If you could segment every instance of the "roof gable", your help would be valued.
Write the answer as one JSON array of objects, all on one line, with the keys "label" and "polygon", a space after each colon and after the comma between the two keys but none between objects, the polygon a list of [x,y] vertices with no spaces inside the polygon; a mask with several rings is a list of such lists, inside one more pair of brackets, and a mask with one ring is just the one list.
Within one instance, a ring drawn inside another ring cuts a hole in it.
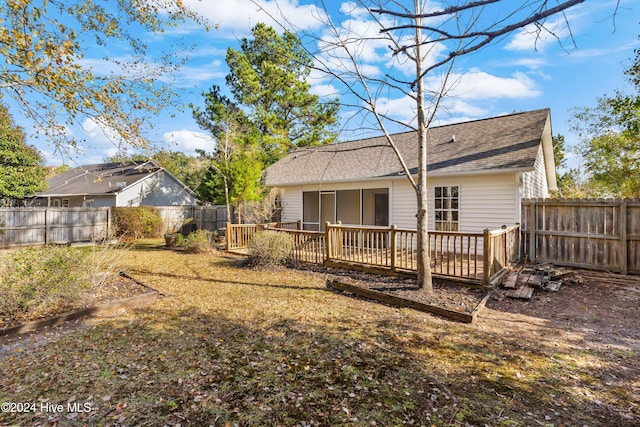
[{"label": "roof gable", "polygon": [[[429,128],[428,175],[455,175],[519,170],[524,171],[533,170],[537,153],[541,143],[546,132],[550,133],[550,114],[548,108],[491,118]],[[288,155],[267,169],[266,184],[270,186],[371,179],[404,175],[401,166],[385,137],[377,137],[298,150]],[[416,131],[391,135],[411,172],[417,174],[418,142]]]},{"label": "roof gable", "polygon": [[114,194],[146,178],[162,168],[153,162],[147,162],[142,164],[132,163],[106,163],[80,166],[48,179],[48,190],[36,194],[41,197],[52,196],[91,195],[101,195]]}]

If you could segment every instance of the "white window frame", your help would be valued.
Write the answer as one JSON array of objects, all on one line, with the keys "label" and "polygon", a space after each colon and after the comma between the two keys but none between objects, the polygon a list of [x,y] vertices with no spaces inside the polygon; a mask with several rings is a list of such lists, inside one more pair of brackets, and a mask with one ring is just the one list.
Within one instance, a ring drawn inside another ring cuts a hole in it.
[{"label": "white window frame", "polygon": [[[461,189],[460,185],[439,185],[434,187],[434,205],[433,209],[434,213],[434,231],[452,231],[456,232],[460,230],[460,209]],[[454,198],[452,194],[454,187],[457,193]],[[440,196],[437,196],[438,190],[440,188]],[[445,191],[448,195],[444,195]]]}]

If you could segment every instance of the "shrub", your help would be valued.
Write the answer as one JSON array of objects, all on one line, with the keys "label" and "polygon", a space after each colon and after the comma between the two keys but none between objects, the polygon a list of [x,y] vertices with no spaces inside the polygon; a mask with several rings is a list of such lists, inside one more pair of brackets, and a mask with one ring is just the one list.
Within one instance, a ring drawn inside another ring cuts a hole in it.
[{"label": "shrub", "polygon": [[91,270],[83,267],[88,261],[86,254],[68,247],[48,246],[41,248],[23,249],[7,254],[4,259],[4,270],[0,284],[0,313],[4,316],[15,319],[22,319],[28,312],[31,319],[61,312],[72,307],[74,302],[78,300],[91,290],[92,286]]},{"label": "shrub", "polygon": [[204,230],[200,229],[202,230],[197,230],[191,233],[184,239],[183,246],[185,252],[190,253],[201,253],[206,252],[210,250],[212,245],[212,231]]},{"label": "shrub", "polygon": [[293,248],[293,239],[286,233],[265,230],[256,233],[249,246],[249,264],[256,266],[263,266],[280,265],[284,264],[290,255]]},{"label": "shrub", "polygon": [[123,237],[136,239],[158,237],[162,236],[163,221],[157,209],[153,207],[143,206],[139,207],[116,207],[112,209],[113,215],[113,220],[117,236],[121,238]]}]

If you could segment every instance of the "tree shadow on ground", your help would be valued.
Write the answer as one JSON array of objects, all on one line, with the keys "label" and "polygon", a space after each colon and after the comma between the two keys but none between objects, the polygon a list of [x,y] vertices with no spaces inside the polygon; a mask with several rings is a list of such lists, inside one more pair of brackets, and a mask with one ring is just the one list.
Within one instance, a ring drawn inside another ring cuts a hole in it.
[{"label": "tree shadow on ground", "polygon": [[[223,307],[206,311],[196,306],[172,309],[169,301],[164,306],[139,308],[123,318],[115,317],[71,333],[35,353],[0,362],[3,376],[0,400],[29,401],[40,398],[51,403],[91,402],[89,413],[60,413],[60,425],[108,424],[129,425],[227,425],[397,425],[401,424],[432,425],[494,425],[515,422],[530,425],[537,422],[574,425],[636,425],[640,418],[637,411],[621,405],[629,403],[629,383],[620,382],[606,392],[601,389],[618,366],[603,354],[589,356],[600,367],[580,366],[573,349],[544,344],[522,343],[517,338],[479,331],[473,327],[425,318],[423,324],[407,322],[401,311],[391,310],[376,314],[367,303],[358,303],[364,316],[325,320],[255,315],[245,320],[226,315]],[[39,411],[14,415],[0,413],[0,421],[24,425],[51,422],[51,413]]]}]

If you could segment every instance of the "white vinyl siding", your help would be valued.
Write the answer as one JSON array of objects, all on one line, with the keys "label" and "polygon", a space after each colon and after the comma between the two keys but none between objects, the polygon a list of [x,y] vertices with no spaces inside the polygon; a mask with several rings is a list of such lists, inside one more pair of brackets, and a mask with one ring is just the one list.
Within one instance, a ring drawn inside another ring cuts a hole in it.
[{"label": "white vinyl siding", "polygon": [[[436,177],[428,179],[428,196],[429,200],[428,227],[431,231],[435,229],[434,216],[434,195],[436,186],[459,186],[459,231],[480,232],[487,228],[499,228],[503,225],[511,225],[518,222],[516,193],[516,173],[507,174],[491,174],[472,176]],[[394,181],[393,192],[393,199],[390,203],[393,217],[392,222],[401,228],[415,229],[417,206],[415,192],[408,182],[404,180]]]},{"label": "white vinyl siding", "polygon": [[523,172],[523,187],[521,191],[522,198],[545,198],[549,196],[549,192],[548,187],[546,171],[544,161],[543,151],[541,146],[538,151],[534,165],[534,170],[530,172]]},{"label": "white vinyl siding", "polygon": [[165,206],[188,205],[195,205],[196,201],[195,197],[179,183],[167,174],[156,173],[150,175],[143,179],[126,188],[117,195],[117,206]]},{"label": "white vinyl siding", "polygon": [[[514,173],[467,176],[439,177],[428,178],[429,213],[428,228],[434,230],[434,196],[436,186],[459,186],[459,231],[480,232],[486,228],[495,229],[518,222],[517,177]],[[325,184],[321,186],[298,186],[285,188],[284,196],[283,221],[295,221],[301,218],[302,191],[320,191],[371,188],[389,188],[390,224],[394,224],[401,228],[416,229],[416,218],[417,204],[414,190],[405,178],[391,181],[366,181],[335,184]]]},{"label": "white vinyl siding", "polygon": [[288,187],[284,190],[282,198],[282,211],[281,220],[284,222],[294,222],[302,219],[302,192],[301,187]]},{"label": "white vinyl siding", "polygon": [[416,219],[417,205],[416,194],[413,188],[405,177],[405,179],[394,180],[390,197],[391,216],[390,220],[391,224],[395,224],[398,228],[411,229],[416,229]]}]

